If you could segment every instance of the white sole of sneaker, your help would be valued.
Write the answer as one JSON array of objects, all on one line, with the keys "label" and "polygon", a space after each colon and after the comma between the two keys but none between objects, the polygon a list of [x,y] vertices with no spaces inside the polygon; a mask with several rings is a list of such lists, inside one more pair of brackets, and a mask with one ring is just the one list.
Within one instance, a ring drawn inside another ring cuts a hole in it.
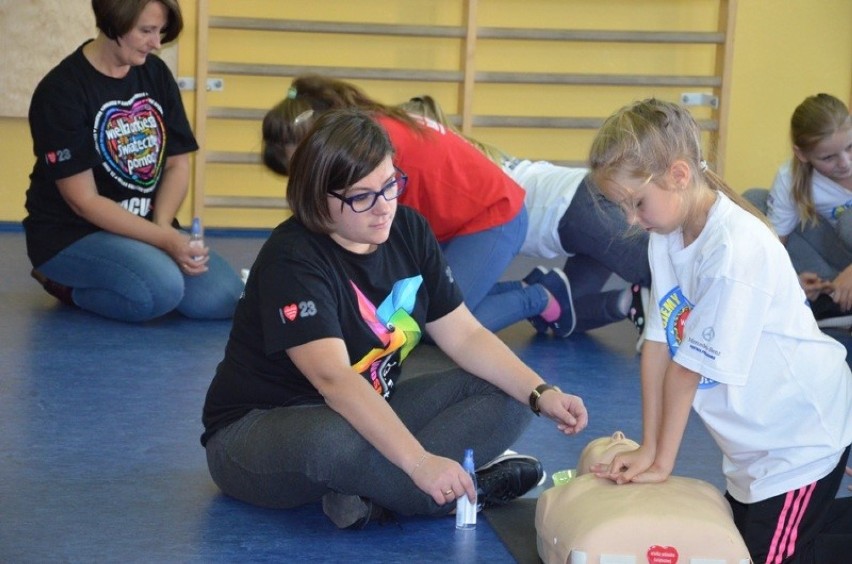
[{"label": "white sole of sneaker", "polygon": [[650,292],[648,288],[642,287],[640,290],[640,297],[643,309],[643,313],[645,318],[645,322],[642,331],[637,339],[636,346],[636,352],[641,353],[645,340],[645,334],[647,330],[650,298]]},{"label": "white sole of sneaker", "polygon": [[837,328],[852,327],[852,315],[846,315],[840,316],[827,318],[816,321],[819,328]]}]

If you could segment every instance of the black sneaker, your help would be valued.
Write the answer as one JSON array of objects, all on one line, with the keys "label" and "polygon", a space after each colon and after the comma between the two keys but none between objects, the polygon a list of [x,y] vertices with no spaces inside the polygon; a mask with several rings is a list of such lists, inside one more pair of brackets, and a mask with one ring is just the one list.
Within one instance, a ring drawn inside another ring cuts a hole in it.
[{"label": "black sneaker", "polygon": [[638,284],[633,284],[630,289],[632,296],[631,306],[626,317],[632,322],[639,332],[636,344],[636,351],[640,353],[644,343],[645,337],[646,313],[650,296],[650,292],[648,288],[642,287]]},{"label": "black sneaker", "polygon": [[827,294],[822,294],[810,305],[819,328],[841,328],[852,327],[852,311],[842,311],[836,303]]},{"label": "black sneaker", "polygon": [[[547,270],[542,266],[538,266],[522,279],[523,282],[529,286],[537,284],[541,284],[542,278],[547,274]],[[539,315],[533,317],[527,318],[534,328],[536,332],[543,335],[548,332],[550,324]]]},{"label": "black sneaker", "polygon": [[58,283],[48,278],[35,269],[31,269],[31,277],[40,283],[47,293],[55,297],[61,302],[70,306],[76,307],[72,297],[72,288]]},{"label": "black sneaker", "polygon": [[322,505],[324,513],[339,529],[361,530],[371,522],[378,522],[383,523],[391,519],[393,515],[389,510],[375,504],[371,500],[355,495],[342,494],[337,492],[329,492],[322,497]]},{"label": "black sneaker", "polygon": [[503,454],[476,470],[477,484],[477,500],[479,505],[484,508],[502,505],[525,494],[538,485],[544,475],[543,468],[538,460],[530,456],[515,454]]},{"label": "black sneaker", "polygon": [[643,288],[638,284],[632,284],[631,289],[632,299],[630,308],[627,315],[628,319],[633,322],[640,334],[644,331],[645,321],[645,307],[642,292]]}]

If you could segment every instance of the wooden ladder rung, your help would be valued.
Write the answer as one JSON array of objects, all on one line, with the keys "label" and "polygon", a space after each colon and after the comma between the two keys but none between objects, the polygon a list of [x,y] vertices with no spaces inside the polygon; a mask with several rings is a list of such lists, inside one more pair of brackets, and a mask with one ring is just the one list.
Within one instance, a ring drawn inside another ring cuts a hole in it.
[{"label": "wooden ladder rung", "polygon": [[[365,35],[454,38],[464,38],[465,28],[458,26],[389,24],[363,22],[341,22],[214,16],[209,19],[209,28],[260,31]],[[690,32],[607,30],[582,30],[482,27],[477,30],[476,37],[485,39],[596,42],[635,43],[723,44],[726,34],[718,32]]]},{"label": "wooden ladder rung", "polygon": [[[309,73],[315,73],[335,78],[350,79],[389,80],[435,82],[459,82],[462,77],[462,72],[421,69],[394,69],[351,67],[310,67],[286,65],[218,62],[209,62],[208,72],[236,75],[291,77]],[[721,83],[721,77],[717,76],[615,74],[578,74],[556,73],[498,72],[484,71],[475,73],[476,81],[482,83],[543,84],[556,85],[601,85],[697,87],[718,87]]]},{"label": "wooden ladder rung", "polygon": [[269,109],[245,108],[219,107],[209,107],[207,115],[209,118],[243,120],[262,120]]},{"label": "wooden ladder rung", "polygon": [[547,73],[494,72],[477,72],[476,77],[477,82],[492,83],[537,84],[559,85],[654,86],[680,86],[715,87],[721,84],[721,78],[717,76],[652,75],[626,74],[571,74]]},{"label": "wooden ladder rung", "polygon": [[208,66],[210,73],[217,73],[237,75],[268,76],[279,77],[291,77],[309,73],[321,74],[335,78],[386,80],[441,82],[459,82],[463,76],[461,71],[422,70],[406,69],[372,68],[342,67],[311,67],[287,65],[217,62],[211,61]]},{"label": "wooden ladder rung", "polygon": [[237,196],[206,196],[204,199],[205,206],[209,207],[230,208],[247,208],[270,209],[289,209],[289,205],[285,197],[259,197]]},{"label": "wooden ladder rung", "polygon": [[587,30],[540,29],[522,28],[492,28],[480,28],[476,34],[479,39],[523,40],[593,42],[632,43],[651,43],[710,44],[722,44],[725,40],[725,34],[717,32],[677,32],[653,31]]},{"label": "wooden ladder rung", "polygon": [[206,163],[231,164],[261,164],[262,162],[259,153],[237,152],[219,152],[211,151],[206,154]]},{"label": "wooden ladder rung", "polygon": [[[484,115],[473,117],[473,126],[487,128],[522,128],[545,129],[597,129],[602,125],[604,118],[595,117],[535,116],[504,116]],[[267,110],[243,108],[211,107],[207,117],[221,119],[254,120],[262,120]],[[211,157],[215,155],[216,161],[208,157],[208,162],[260,162],[259,159],[248,161],[244,158],[234,156],[242,153],[209,153]],[[716,120],[699,120],[699,124],[703,130],[715,131],[719,128]],[[457,115],[448,115],[448,119],[453,125],[458,125],[462,119]]]},{"label": "wooden ladder rung", "polygon": [[465,37],[463,27],[447,26],[435,26],[348,22],[338,22],[257,18],[248,18],[217,16],[209,19],[209,28],[246,30],[257,31],[285,31],[301,33],[322,33],[364,35],[457,38]]}]

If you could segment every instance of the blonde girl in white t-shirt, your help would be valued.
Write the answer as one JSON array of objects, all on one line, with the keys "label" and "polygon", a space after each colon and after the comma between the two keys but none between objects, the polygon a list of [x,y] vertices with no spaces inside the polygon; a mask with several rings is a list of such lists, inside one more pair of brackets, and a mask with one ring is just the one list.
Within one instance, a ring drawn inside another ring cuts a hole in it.
[{"label": "blonde girl in white t-shirt", "polygon": [[787,252],[761,214],[708,169],[701,152],[699,127],[688,111],[675,104],[651,99],[628,105],[606,120],[593,142],[590,157],[592,180],[606,198],[621,205],[629,222],[648,231],[652,286],[641,365],[644,434],[639,449],[616,456],[611,464],[595,467],[595,473],[619,483],[664,482],[672,472],[690,411],[694,407],[722,451],[728,498],[734,518],[755,562],[840,562],[852,548],[852,498],[835,499],[842,479],[852,437],[852,379],[844,347],[818,330]]},{"label": "blonde girl in white t-shirt", "polygon": [[789,253],[803,285],[813,296],[812,307],[821,327],[852,327],[852,213],[847,213],[852,207],[852,117],[847,106],[831,94],[820,93],[808,97],[795,108],[790,120],[792,158],[778,169],[770,190],[752,189],[744,195],[766,213]]}]

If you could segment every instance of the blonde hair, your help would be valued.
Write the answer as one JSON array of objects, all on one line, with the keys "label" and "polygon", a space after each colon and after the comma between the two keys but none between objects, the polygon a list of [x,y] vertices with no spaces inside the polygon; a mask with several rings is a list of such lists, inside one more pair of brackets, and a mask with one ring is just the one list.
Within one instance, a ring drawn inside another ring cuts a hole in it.
[{"label": "blonde hair", "polygon": [[[807,97],[794,111],[790,121],[790,133],[792,144],[804,154],[810,153],[818,143],[840,131],[852,127],[852,118],[846,105],[836,97],[823,93]],[[794,154],[791,165],[792,185],[792,194],[802,224],[815,223],[819,220],[813,201],[812,188],[813,167],[808,161],[803,162]]]},{"label": "blonde hair", "polygon": [[635,178],[650,179],[663,176],[675,161],[682,160],[688,164],[694,178],[701,178],[710,189],[724,194],[741,207],[756,216],[771,229],[769,222],[763,214],[707,167],[701,150],[700,127],[688,111],[677,104],[651,98],[625,106],[605,120],[593,141],[590,151],[589,163],[592,185],[597,187],[621,173]]},{"label": "blonde hair", "polygon": [[398,107],[409,113],[423,116],[436,122],[452,130],[482,152],[487,157],[497,164],[502,166],[504,162],[514,158],[491,144],[484,143],[462,133],[448,118],[438,102],[428,95],[420,95],[412,98]]}]

